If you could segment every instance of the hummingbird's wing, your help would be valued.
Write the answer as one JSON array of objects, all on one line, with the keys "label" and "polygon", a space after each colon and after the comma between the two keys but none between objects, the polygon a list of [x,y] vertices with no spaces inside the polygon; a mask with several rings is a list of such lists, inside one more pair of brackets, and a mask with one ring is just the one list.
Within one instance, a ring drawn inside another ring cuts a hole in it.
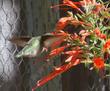
[{"label": "hummingbird's wing", "polygon": [[18,58],[23,56],[26,57],[24,56],[29,57],[34,57],[39,53],[41,49],[40,48],[40,42],[41,36],[37,36],[39,37],[34,37],[28,41],[28,42],[24,48],[15,56]]},{"label": "hummingbird's wing", "polygon": [[18,46],[23,47],[24,47],[31,38],[32,37],[26,36],[22,36],[20,37],[13,37],[10,39],[8,40],[10,41]]},{"label": "hummingbird's wing", "polygon": [[64,38],[63,36],[51,36],[47,38],[46,39],[44,35],[45,41],[44,39],[43,44],[45,48],[49,48],[53,49],[61,44],[61,43]]}]

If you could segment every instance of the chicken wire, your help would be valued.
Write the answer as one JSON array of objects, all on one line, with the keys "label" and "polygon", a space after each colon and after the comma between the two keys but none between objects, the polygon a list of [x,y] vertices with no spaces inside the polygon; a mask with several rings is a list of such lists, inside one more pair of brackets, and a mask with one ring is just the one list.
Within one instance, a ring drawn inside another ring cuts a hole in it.
[{"label": "chicken wire", "polygon": [[[56,17],[59,15],[54,15],[53,19],[50,19],[49,15],[53,15],[53,14],[48,12],[50,11],[49,4],[53,3],[54,5],[55,1],[51,1],[35,0],[0,0],[0,91],[31,91],[32,87],[33,86],[34,86],[37,80],[41,78],[40,77],[44,75],[44,72],[46,75],[46,71],[45,73],[43,69],[42,71],[40,70],[45,68],[40,67],[40,63],[39,63],[35,65],[34,66],[32,62],[29,62],[33,60],[29,59],[25,59],[21,58],[17,59],[15,57],[16,53],[22,48],[17,47],[16,45],[11,43],[11,42],[8,40],[14,36],[20,36],[25,35],[32,36],[36,36],[43,33],[51,31],[52,27],[49,27],[50,21],[52,25],[53,24],[55,23]],[[43,87],[38,91],[49,91],[49,87],[51,91],[51,88],[48,83],[48,86]],[[56,84],[57,81],[55,81],[51,84]],[[48,68],[47,73],[49,70]],[[44,4],[43,6],[41,5]],[[46,12],[47,10],[47,14]],[[46,23],[47,21],[47,25]],[[57,1],[56,2],[57,4]],[[46,18],[47,17],[49,18]]]},{"label": "chicken wire", "polygon": [[[35,36],[40,35],[47,32],[53,31],[53,29],[55,25],[55,23],[59,16],[57,10],[57,13],[56,14],[56,10],[51,10],[49,7],[58,3],[58,0],[0,0],[0,91],[31,91],[32,86],[34,86],[37,80],[46,75],[51,71],[52,66],[59,64],[60,62],[59,58],[55,58],[56,61],[52,61],[50,65],[43,64],[42,62],[36,63],[38,64],[33,65],[33,61],[37,59],[19,58],[20,59],[15,58],[16,53],[21,49],[14,44],[11,43],[8,39],[14,36],[23,36],[21,35]],[[103,80],[97,79],[97,77],[93,78],[95,79],[90,78],[90,80],[93,80],[87,85],[86,85],[88,89],[87,91],[110,91],[109,84],[109,79]],[[60,76],[51,81],[47,84],[36,90],[37,91],[62,91],[61,77]],[[96,81],[99,82],[97,86]]]}]

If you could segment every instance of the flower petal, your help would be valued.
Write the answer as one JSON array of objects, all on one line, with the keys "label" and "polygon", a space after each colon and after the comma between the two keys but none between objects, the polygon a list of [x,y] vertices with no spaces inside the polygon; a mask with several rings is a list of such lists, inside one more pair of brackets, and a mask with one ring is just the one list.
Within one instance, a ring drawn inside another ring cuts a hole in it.
[{"label": "flower petal", "polygon": [[46,58],[48,59],[57,55],[64,51],[65,48],[69,47],[69,45],[66,45],[55,49],[50,52],[50,53]]},{"label": "flower petal", "polygon": [[62,73],[68,70],[72,67],[79,64],[81,62],[79,61],[81,60],[77,59],[73,61],[63,65],[57,68],[57,70],[55,70],[48,75],[41,79],[42,80],[37,81],[37,82],[36,86],[32,88],[32,91],[33,91],[37,88],[43,85],[57,76]]},{"label": "flower petal", "polygon": [[[75,2],[68,0],[63,0],[63,3],[66,5],[76,9],[82,13],[83,13],[83,10],[82,12],[80,8],[76,6]],[[76,2],[79,3],[81,2]]]},{"label": "flower petal", "polygon": [[108,49],[109,47],[110,49],[110,39],[108,39],[104,45],[104,50]]},{"label": "flower petal", "polygon": [[105,68],[104,67],[104,61],[101,57],[97,57],[93,59],[94,65],[97,69]]},{"label": "flower petal", "polygon": [[69,22],[72,18],[70,17],[62,17],[64,18],[60,18],[56,25],[56,30],[59,31],[57,30],[62,30],[67,26]]}]

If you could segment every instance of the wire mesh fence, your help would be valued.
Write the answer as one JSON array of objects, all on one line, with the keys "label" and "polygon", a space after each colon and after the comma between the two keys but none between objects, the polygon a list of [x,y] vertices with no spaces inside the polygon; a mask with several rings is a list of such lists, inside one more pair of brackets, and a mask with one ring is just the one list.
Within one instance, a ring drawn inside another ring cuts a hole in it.
[{"label": "wire mesh fence", "polygon": [[17,2],[10,0],[12,1],[8,0],[0,0],[0,90],[3,91],[12,91],[10,90],[15,91],[19,90],[18,91],[20,90],[19,85],[20,87],[20,72],[19,67],[16,61],[15,60],[14,55],[17,50],[17,47],[16,47],[10,43],[7,39],[18,31],[19,21],[19,17],[20,7],[16,4],[20,2],[15,1]]},{"label": "wire mesh fence", "polygon": [[[37,80],[38,80],[42,77],[50,72],[52,67],[57,64],[60,63],[60,59],[58,58],[53,59],[58,61],[52,61],[50,66],[49,64],[49,66],[40,62],[34,65],[33,66],[33,61],[37,60],[35,59],[22,58],[16,59],[15,57],[16,53],[22,48],[20,48],[10,42],[9,39],[10,38],[14,36],[35,36],[40,35],[47,32],[53,31],[53,29],[55,25],[55,23],[59,16],[58,14],[58,10],[57,13],[49,8],[51,7],[49,6],[54,5],[60,1],[57,0],[0,0],[0,91],[31,91],[32,86],[34,86],[35,85]],[[97,79],[97,77],[96,77],[87,85],[86,85],[88,89],[87,91],[110,91],[109,84],[109,79],[103,80]],[[62,91],[62,87],[61,77],[59,76],[44,86],[36,90],[37,91]],[[93,78],[91,77],[89,80],[90,80]]]},{"label": "wire mesh fence", "polygon": [[[43,33],[51,31],[52,27],[49,24],[54,25],[55,21],[58,16],[58,14],[54,14],[50,13],[50,8],[49,8],[52,3],[57,3],[57,1],[50,1],[44,0],[46,1],[40,0],[41,1],[31,0],[0,0],[0,91],[31,91],[32,86],[34,86],[36,82],[40,77],[48,72],[49,72],[49,68],[47,72],[44,72],[44,70],[41,71],[40,65],[39,63],[35,65],[34,66],[32,62],[29,62],[33,60],[29,59],[22,59],[24,58],[17,59],[16,60],[15,55],[19,50],[21,48],[19,48],[14,44],[11,43],[8,39],[14,36],[20,36],[25,35],[32,36],[36,36]],[[50,87],[48,83],[48,86],[42,88],[38,90],[40,91],[50,91],[46,89],[49,89]],[[55,17],[49,18],[51,17],[48,17],[53,15]],[[54,80],[53,84],[56,84]],[[43,7],[42,5],[43,3]]]}]

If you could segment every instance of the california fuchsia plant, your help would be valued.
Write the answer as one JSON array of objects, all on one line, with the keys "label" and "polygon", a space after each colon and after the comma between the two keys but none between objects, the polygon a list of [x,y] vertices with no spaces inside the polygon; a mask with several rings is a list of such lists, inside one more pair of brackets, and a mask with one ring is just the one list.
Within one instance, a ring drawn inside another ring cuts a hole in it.
[{"label": "california fuchsia plant", "polygon": [[[64,36],[63,39],[59,40],[54,43],[57,45],[51,45],[52,48],[50,52],[46,57],[46,59],[49,59],[54,57],[60,54],[64,55],[66,57],[65,64],[55,68],[55,70],[45,77],[38,81],[36,85],[32,90],[34,90],[38,87],[39,87],[43,85],[58,75],[70,69],[70,68],[79,64],[86,64],[85,68],[86,67],[91,70],[93,70],[93,69],[106,71],[106,70],[110,69],[110,63],[109,65],[110,55],[110,37],[109,33],[110,29],[110,8],[108,7],[109,3],[110,2],[104,2],[100,0],[83,0],[78,2],[74,2],[70,0],[63,0],[63,3],[59,5],[53,6],[54,8],[59,6],[61,7],[65,7],[63,6],[73,9],[77,11],[78,12],[74,14],[74,12],[70,11],[64,12],[67,13],[67,16],[60,18],[56,25],[54,33],[56,35]],[[64,31],[67,26],[70,25],[74,27],[81,27],[79,32],[78,33],[74,33],[77,32],[76,30],[72,29],[73,33],[70,33],[68,29],[68,31]],[[109,74],[103,74],[103,76],[109,76]],[[63,43],[62,46],[60,46],[58,45],[62,43]],[[80,9],[82,8],[83,10]]]}]

